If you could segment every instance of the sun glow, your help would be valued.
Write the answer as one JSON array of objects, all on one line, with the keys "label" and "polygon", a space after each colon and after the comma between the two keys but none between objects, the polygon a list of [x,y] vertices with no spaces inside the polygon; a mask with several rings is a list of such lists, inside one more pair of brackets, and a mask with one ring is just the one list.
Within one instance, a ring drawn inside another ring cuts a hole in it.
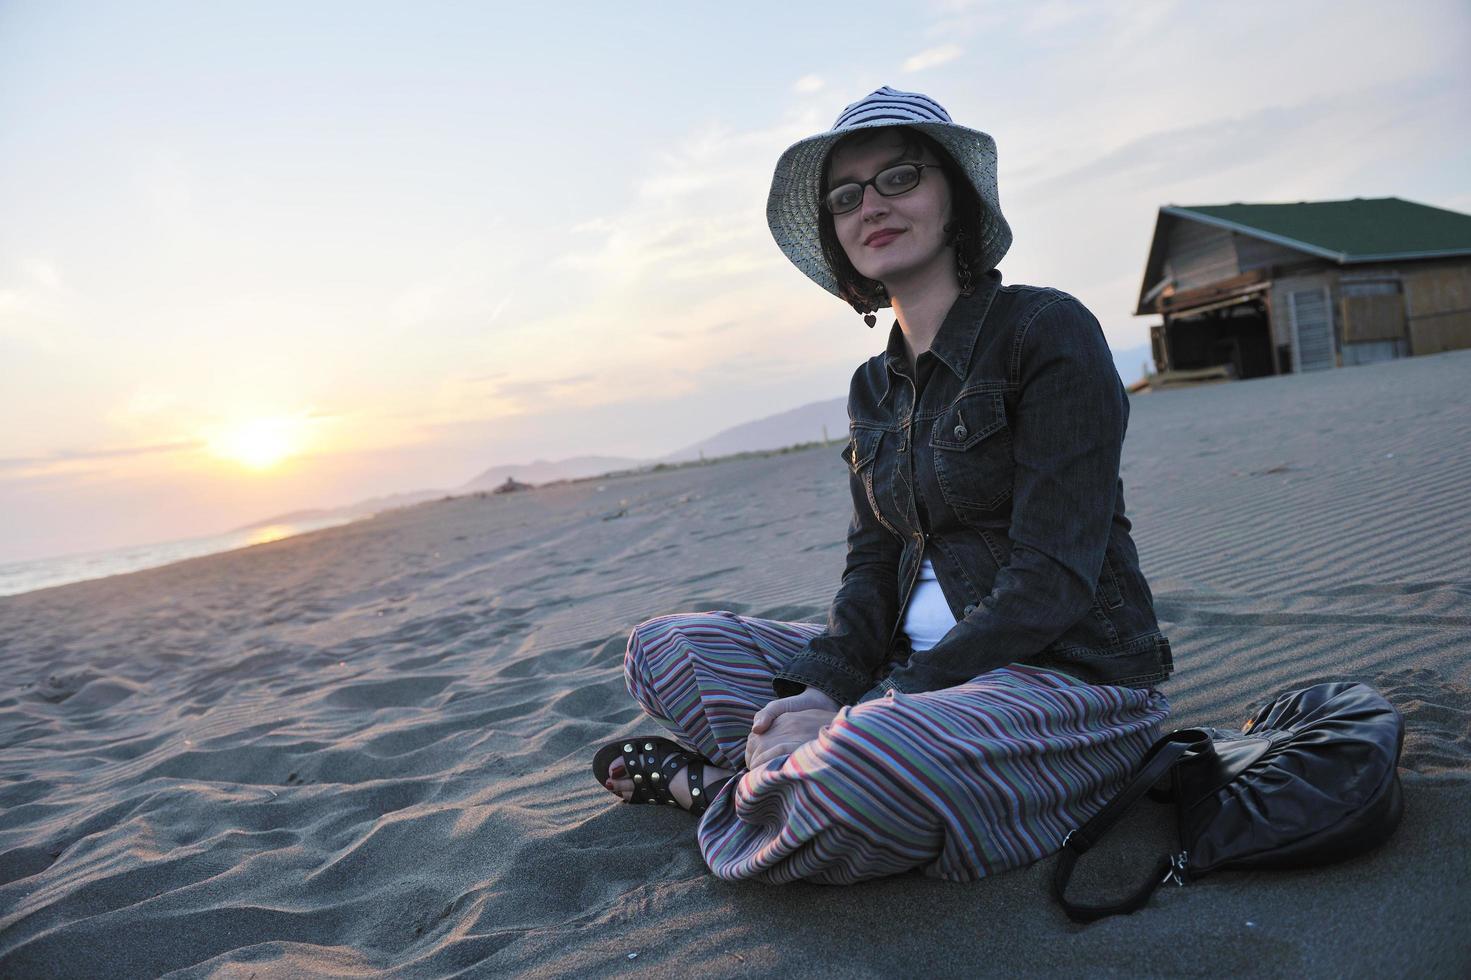
[{"label": "sun glow", "polygon": [[299,418],[283,417],[245,421],[224,429],[208,439],[208,450],[217,457],[234,462],[253,470],[262,471],[274,468],[287,459],[300,454],[303,448],[305,421]]}]

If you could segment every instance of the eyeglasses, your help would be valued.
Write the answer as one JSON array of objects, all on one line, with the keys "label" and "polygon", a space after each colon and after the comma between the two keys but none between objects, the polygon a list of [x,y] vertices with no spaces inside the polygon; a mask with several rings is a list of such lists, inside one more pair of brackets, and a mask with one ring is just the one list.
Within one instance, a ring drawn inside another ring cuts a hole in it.
[{"label": "eyeglasses", "polygon": [[828,211],[834,215],[848,213],[861,205],[867,185],[872,185],[879,194],[886,197],[902,195],[918,186],[923,169],[938,165],[905,163],[885,169],[868,181],[847,183],[834,188],[825,195],[823,202]]}]

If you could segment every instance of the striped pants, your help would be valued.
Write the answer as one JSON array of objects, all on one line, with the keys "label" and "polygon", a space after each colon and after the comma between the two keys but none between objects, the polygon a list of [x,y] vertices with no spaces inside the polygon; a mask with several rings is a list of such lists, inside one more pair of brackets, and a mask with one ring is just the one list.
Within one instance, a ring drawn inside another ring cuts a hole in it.
[{"label": "striped pants", "polygon": [[717,611],[656,617],[640,624],[631,633],[624,661],[627,686],[633,698],[683,746],[738,774],[709,803],[696,832],[705,863],[722,879],[843,884],[918,869],[932,877],[965,882],[1032,863],[1058,850],[1065,834],[1100,809],[1158,737],[1169,706],[1161,692],[1087,684],[1056,671],[1019,665],[998,669],[951,688],[843,707],[815,739],[750,771],[744,769],[745,746],[754,712],[774,698],[771,676],[823,628],[816,624],[767,620]]}]

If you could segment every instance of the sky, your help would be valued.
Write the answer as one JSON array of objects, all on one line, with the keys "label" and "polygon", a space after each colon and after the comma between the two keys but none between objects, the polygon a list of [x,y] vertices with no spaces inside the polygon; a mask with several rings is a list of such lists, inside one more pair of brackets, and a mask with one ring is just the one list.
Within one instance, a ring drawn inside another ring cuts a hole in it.
[{"label": "sky", "polygon": [[380,494],[460,485],[492,465],[593,454],[655,457],[739,423],[845,393],[854,367],[882,348],[886,336],[791,266],[766,229],[764,205],[774,163],[786,145],[829,128],[840,109],[881,85],[926,93],[998,142],[1000,203],[1016,239],[1000,266],[1005,282],[1053,286],[1079,297],[1098,317],[1115,351],[1147,344],[1150,319],[1131,315],[1160,206],[1394,196],[1471,213],[1471,7],[1462,0],[1383,2],[1023,2],[654,4],[650,3],[96,2],[0,0],[0,537],[0,562],[217,533],[288,509],[337,506]]}]

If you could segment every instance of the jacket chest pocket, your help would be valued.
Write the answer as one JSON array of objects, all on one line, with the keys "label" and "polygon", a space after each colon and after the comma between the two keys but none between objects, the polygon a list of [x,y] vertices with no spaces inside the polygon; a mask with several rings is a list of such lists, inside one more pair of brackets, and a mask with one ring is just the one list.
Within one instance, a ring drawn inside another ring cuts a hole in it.
[{"label": "jacket chest pocket", "polygon": [[963,518],[993,518],[1005,508],[1011,498],[1014,473],[1011,433],[1007,423],[1003,398],[1000,390],[961,394],[937,419],[931,440],[936,475],[946,502]]},{"label": "jacket chest pocket", "polygon": [[884,514],[878,501],[887,498],[880,456],[881,445],[884,439],[894,437],[880,429],[853,427],[849,443],[842,454],[854,476],[859,479],[865,489],[869,504],[877,520],[892,533],[899,534],[892,522],[893,515]]}]

